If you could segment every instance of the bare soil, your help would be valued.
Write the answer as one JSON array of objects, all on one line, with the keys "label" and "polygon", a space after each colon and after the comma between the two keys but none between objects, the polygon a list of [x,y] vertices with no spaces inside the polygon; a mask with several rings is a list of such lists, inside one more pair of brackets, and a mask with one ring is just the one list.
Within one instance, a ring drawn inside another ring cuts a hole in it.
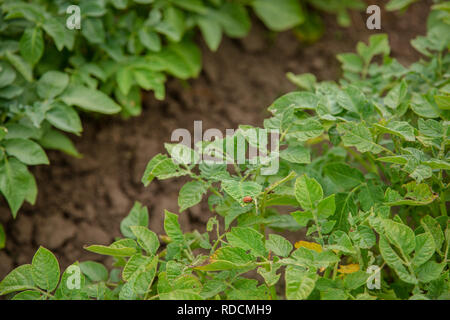
[{"label": "bare soil", "polygon": [[[116,117],[106,117],[94,118],[85,116],[83,120],[84,132],[81,138],[74,137],[76,147],[84,155],[84,159],[75,159],[58,152],[49,152],[51,166],[40,166],[32,169],[37,179],[39,194],[35,206],[25,205],[19,213],[17,219],[13,220],[5,202],[0,202],[0,221],[6,227],[7,237],[6,249],[0,251],[0,280],[15,266],[30,262],[35,251],[41,245],[53,251],[63,267],[75,261],[93,260],[105,261],[103,257],[84,251],[83,246],[91,244],[108,244],[116,237],[120,236],[119,225],[137,199],[148,206],[150,215],[150,228],[158,233],[163,233],[163,209],[178,212],[177,197],[184,180],[155,181],[147,189],[139,182],[147,163],[156,153],[164,152],[164,142],[170,142],[172,130],[184,127],[192,132],[194,120],[203,120],[203,129],[218,128],[224,132],[226,128],[235,128],[240,124],[261,125],[267,114],[266,108],[279,96],[295,89],[285,76],[286,72],[302,73],[311,72],[321,80],[336,80],[339,75],[339,64],[335,57],[337,53],[354,51],[357,41],[367,41],[368,37],[378,31],[367,30],[365,25],[366,13],[352,13],[353,27],[344,29],[337,26],[333,16],[324,16],[326,23],[326,33],[319,42],[309,46],[302,44],[290,31],[273,36],[256,20],[248,37],[242,40],[224,39],[217,53],[212,53],[202,43],[203,59],[203,70],[199,78],[184,82],[173,79],[169,81],[166,100],[161,102],[154,99],[152,93],[144,93],[144,108],[141,116],[127,120]],[[389,33],[393,56],[406,65],[416,60],[419,56],[408,42],[419,34],[424,34],[430,1],[422,1],[412,6],[405,14],[382,12],[382,32]],[[196,229],[204,230],[206,222],[210,215],[206,204],[202,203],[179,215],[181,226],[186,231]],[[374,1],[382,5],[385,1]]]}]

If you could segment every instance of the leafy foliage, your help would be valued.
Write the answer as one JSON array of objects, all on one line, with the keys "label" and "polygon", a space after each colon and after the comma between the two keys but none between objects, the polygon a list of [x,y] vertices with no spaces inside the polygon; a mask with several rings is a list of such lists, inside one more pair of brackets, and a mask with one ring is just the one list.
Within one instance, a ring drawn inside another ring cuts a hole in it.
[{"label": "leafy foliage", "polygon": [[[43,149],[56,149],[77,157],[81,157],[65,133],[80,135],[82,131],[79,111],[107,114],[121,113],[124,117],[135,116],[141,112],[141,101],[140,90],[153,90],[157,99],[165,99],[165,83],[168,75],[183,79],[196,77],[201,69],[201,53],[194,41],[195,32],[199,30],[209,48],[216,51],[224,34],[230,37],[244,37],[250,29],[249,9],[253,9],[270,30],[280,31],[309,23],[305,19],[310,9],[305,6],[308,1],[284,0],[274,6],[272,1],[256,0],[248,1],[198,0],[81,0],[68,2],[64,0],[48,0],[30,1],[6,0],[0,2],[0,144],[2,152],[0,156],[0,191],[8,202],[14,217],[24,201],[35,203],[36,182],[26,166],[49,163]],[[350,8],[361,8],[362,1],[354,0],[345,2],[334,0],[338,15]],[[80,9],[80,29],[70,29],[65,25],[74,19],[74,13],[67,10],[70,5],[78,5]],[[22,191],[12,195],[12,189]]]},{"label": "leafy foliage", "polygon": [[[339,55],[344,73],[340,82],[317,82],[312,74],[289,77],[303,89],[278,98],[268,109],[273,115],[264,122],[265,129],[279,129],[281,153],[279,170],[274,174],[262,175],[261,171],[266,164],[236,163],[228,148],[216,157],[234,160],[233,166],[182,161],[186,155],[196,159],[223,144],[227,146],[242,138],[250,145],[265,149],[247,134],[248,126],[243,126],[233,135],[177,153],[173,145],[165,145],[170,156],[159,154],[149,162],[142,181],[146,186],[154,180],[185,176],[192,178],[180,191],[179,204],[181,212],[197,204],[206,193],[210,209],[219,215],[209,219],[206,233],[193,232],[183,233],[176,214],[166,211],[164,223],[165,235],[157,235],[148,229],[148,213],[138,202],[120,227],[124,237],[107,246],[93,245],[85,248],[90,251],[114,257],[113,269],[108,273],[104,266],[91,262],[75,263],[81,270],[79,290],[68,290],[67,269],[61,277],[57,261],[47,249],[40,248],[31,264],[15,268],[0,284],[0,295],[18,292],[13,299],[275,299],[281,296],[290,299],[449,299],[450,288],[449,269],[450,231],[447,209],[449,154],[449,53],[449,20],[439,4],[429,17],[427,37],[418,37],[412,44],[427,57],[406,68],[390,56],[388,38],[384,35],[373,35],[368,44],[358,43],[357,52]],[[306,230],[306,238],[293,244],[276,232]],[[367,285],[371,280],[368,271],[374,266],[379,266],[380,286],[374,288]],[[254,269],[264,280],[249,279],[246,273]],[[277,285],[284,280],[284,292],[277,291]]]}]

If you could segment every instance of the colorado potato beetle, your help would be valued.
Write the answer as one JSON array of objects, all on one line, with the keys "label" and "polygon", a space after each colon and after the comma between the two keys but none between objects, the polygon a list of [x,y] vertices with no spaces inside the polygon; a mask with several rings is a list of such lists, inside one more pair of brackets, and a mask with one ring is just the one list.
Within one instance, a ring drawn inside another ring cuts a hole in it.
[{"label": "colorado potato beetle", "polygon": [[252,197],[251,196],[247,196],[243,198],[243,202],[245,203],[249,203],[253,201]]}]

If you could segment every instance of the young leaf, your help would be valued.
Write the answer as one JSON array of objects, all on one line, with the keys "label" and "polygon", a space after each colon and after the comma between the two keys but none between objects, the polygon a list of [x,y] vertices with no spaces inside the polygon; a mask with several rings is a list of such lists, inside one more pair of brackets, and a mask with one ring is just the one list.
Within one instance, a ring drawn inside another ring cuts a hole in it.
[{"label": "young leaf", "polygon": [[302,208],[306,210],[310,210],[316,208],[317,204],[323,197],[323,191],[321,186],[316,180],[312,178],[308,178],[305,174],[300,177],[296,179],[295,186],[295,195],[297,200],[300,204]]},{"label": "young leaf", "polygon": [[135,235],[131,228],[133,226],[141,226],[147,228],[148,226],[149,218],[148,209],[139,202],[135,202],[132,208],[127,216],[121,221],[120,226],[120,230],[123,235],[128,238],[136,239]]},{"label": "young leaf", "polygon": [[92,261],[84,261],[79,264],[82,273],[93,282],[106,281],[108,280],[108,271],[104,265],[100,263]]},{"label": "young leaf", "polygon": [[245,206],[244,197],[251,197],[252,199],[256,198],[261,191],[262,186],[255,182],[245,181],[226,180],[222,182],[222,186],[223,190],[242,206]]},{"label": "young leaf", "polygon": [[276,3],[271,0],[254,0],[252,4],[256,14],[264,23],[269,29],[276,31],[284,31],[302,23],[305,19],[301,4],[295,0],[278,0]]},{"label": "young leaf", "polygon": [[33,175],[29,172],[24,164],[14,158],[11,158],[7,161],[0,162],[0,191],[6,199],[11,210],[13,217],[16,217],[17,212],[25,200],[31,203],[34,203],[37,193],[37,189],[36,182]]},{"label": "young leaf", "polygon": [[169,236],[172,241],[177,242],[183,242],[184,240],[184,236],[182,231],[178,222],[178,217],[177,215],[166,210],[165,209],[164,229],[167,235],[168,236]]},{"label": "young leaf", "polygon": [[35,65],[39,61],[43,54],[44,50],[44,43],[43,39],[42,30],[37,27],[32,28],[26,28],[20,40],[20,51],[23,58],[32,65]]},{"label": "young leaf", "polygon": [[373,137],[369,129],[362,123],[352,123],[349,122],[345,123],[338,124],[337,128],[338,132],[342,135],[342,140],[345,146],[353,146],[357,148],[361,152],[371,152],[375,154],[380,153],[383,149],[379,145],[374,142]]},{"label": "young leaf", "polygon": [[288,266],[285,273],[286,289],[286,295],[287,299],[292,300],[302,300],[307,299],[313,290],[315,286],[318,276],[317,274],[304,270],[294,266]]},{"label": "young leaf", "polygon": [[14,156],[22,162],[29,165],[44,164],[49,164],[47,156],[42,148],[37,143],[27,139],[7,139],[3,144],[7,152],[10,156]]},{"label": "young leaf", "polygon": [[354,187],[359,185],[365,181],[363,174],[357,169],[353,168],[348,165],[344,163],[330,163],[325,166],[323,170],[325,175],[337,186],[344,189],[350,189]]},{"label": "young leaf", "polygon": [[269,238],[266,242],[266,248],[271,251],[275,254],[284,257],[290,256],[289,255],[293,248],[292,244],[287,240],[283,237],[276,234],[271,234],[270,233]]},{"label": "young leaf", "polygon": [[264,246],[263,235],[251,228],[235,227],[230,231],[232,232],[227,233],[227,240],[232,246],[241,248],[245,250],[251,250],[255,255],[260,256],[266,256],[266,250]]},{"label": "young leaf", "polygon": [[25,290],[32,289],[36,287],[33,280],[32,273],[32,267],[29,263],[18,267],[12,270],[0,283],[0,296],[7,294],[12,292]]},{"label": "young leaf", "polygon": [[61,100],[68,105],[74,105],[79,107],[85,110],[90,111],[106,114],[113,114],[119,112],[122,108],[114,102],[114,101],[101,91],[89,88],[84,86],[78,85],[72,85],[67,88],[61,97]]},{"label": "young leaf", "polygon": [[33,257],[31,270],[33,281],[40,288],[49,292],[53,291],[57,286],[59,281],[60,275],[60,269],[59,264],[55,256],[47,249],[40,247]]},{"label": "young leaf", "polygon": [[51,106],[50,110],[47,111],[46,115],[46,119],[54,126],[59,129],[64,131],[73,133],[78,134],[82,131],[82,127],[80,118],[77,112],[73,108],[68,106],[61,102],[54,102]]},{"label": "young leaf", "polygon": [[145,227],[141,226],[130,226],[131,230],[136,237],[139,245],[150,255],[155,255],[160,245],[158,237],[154,232]]},{"label": "young leaf", "polygon": [[57,96],[62,93],[67,86],[69,82],[69,76],[65,73],[57,71],[49,71],[42,75],[42,76],[37,83],[37,92],[40,97],[44,99],[51,99]]},{"label": "young leaf", "polygon": [[207,185],[200,181],[192,181],[187,183],[181,188],[178,199],[178,204],[180,208],[180,213],[187,209],[201,202],[202,196],[206,193],[207,189]]}]

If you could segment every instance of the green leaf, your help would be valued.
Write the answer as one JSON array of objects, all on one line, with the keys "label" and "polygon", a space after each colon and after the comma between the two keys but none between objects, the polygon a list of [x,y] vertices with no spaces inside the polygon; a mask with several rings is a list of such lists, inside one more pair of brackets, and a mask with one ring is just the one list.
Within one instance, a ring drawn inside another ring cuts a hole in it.
[{"label": "green leaf", "polygon": [[84,18],[83,20],[82,18],[81,32],[86,39],[92,44],[101,44],[105,42],[105,31],[102,20],[99,18]]},{"label": "green leaf", "polygon": [[366,98],[363,92],[356,86],[351,85],[343,90],[338,91],[337,97],[337,101],[340,106],[346,110],[350,112],[362,114],[364,107],[366,103]]},{"label": "green leaf", "polygon": [[200,29],[204,39],[211,51],[216,51],[218,48],[222,39],[222,28],[220,24],[215,20],[208,17],[201,17],[196,21]]},{"label": "green leaf", "polygon": [[49,149],[59,150],[68,154],[75,157],[80,158],[83,156],[79,153],[70,139],[62,133],[56,130],[51,129],[46,132],[41,138],[39,142],[42,147]]},{"label": "green leaf", "polygon": [[136,253],[136,248],[127,247],[119,246],[115,246],[114,243],[109,246],[99,245],[93,245],[85,247],[86,250],[94,253],[116,257],[127,257],[131,256]]},{"label": "green leaf", "polygon": [[297,200],[300,204],[302,208],[306,210],[310,210],[316,208],[318,202],[323,199],[323,191],[321,185],[313,178],[308,178],[305,174],[300,177],[296,179],[295,186],[295,196]]},{"label": "green leaf", "polygon": [[392,88],[388,93],[384,99],[384,101],[385,105],[392,109],[396,109],[398,108],[404,103],[408,93],[408,88],[406,82],[403,80]]},{"label": "green leaf", "polygon": [[415,139],[414,128],[408,123],[404,121],[391,121],[393,122],[389,122],[386,126],[379,125],[381,124],[376,124],[374,125],[380,132],[392,134],[400,137],[407,141],[415,141]]},{"label": "green leaf", "polygon": [[274,114],[280,113],[286,110],[291,108],[296,109],[309,109],[316,110],[319,100],[316,95],[310,92],[300,91],[296,91],[284,95],[276,100],[268,109],[268,110]]},{"label": "green leaf", "polygon": [[227,239],[230,245],[241,248],[245,250],[251,250],[255,255],[260,256],[266,256],[266,250],[264,246],[263,235],[251,228],[235,227],[230,232],[226,234]]},{"label": "green leaf", "polygon": [[324,175],[330,179],[334,184],[340,188],[346,189],[350,189],[354,187],[359,185],[365,181],[365,179],[363,175],[358,169],[350,167],[350,166],[344,163],[331,163],[324,166]]},{"label": "green leaf", "polygon": [[337,55],[337,59],[341,62],[343,70],[355,73],[359,73],[362,72],[363,68],[363,62],[361,58],[357,55],[353,53],[342,53],[344,54],[339,54]]},{"label": "green leaf", "polygon": [[138,35],[139,39],[143,46],[149,50],[154,52],[158,52],[161,51],[162,46],[161,41],[161,39],[158,33],[151,31],[147,28],[144,27],[139,30]]},{"label": "green leaf", "polygon": [[198,163],[200,158],[199,158],[198,152],[188,147],[183,144],[173,144],[165,143],[164,145],[169,154],[174,161],[179,164],[189,165]]},{"label": "green leaf", "polygon": [[293,83],[302,89],[310,91],[313,91],[315,87],[317,80],[315,76],[313,74],[309,73],[302,74],[296,75],[288,71],[287,75],[288,79]]},{"label": "green leaf", "polygon": [[354,244],[360,248],[365,249],[369,249],[373,247],[376,243],[376,237],[374,233],[371,228],[365,225],[359,225],[356,230],[356,232],[351,232],[350,235],[351,239],[352,239]]},{"label": "green leaf", "polygon": [[135,239],[135,235],[131,228],[133,226],[141,226],[147,228],[148,226],[149,218],[148,209],[139,202],[136,201],[133,206],[128,215],[121,221],[120,226],[120,230],[123,235],[128,238]]},{"label": "green leaf", "polygon": [[369,63],[375,55],[381,54],[385,55],[389,55],[390,51],[388,36],[385,34],[378,34],[376,35],[372,35],[369,39],[369,44],[368,46],[361,42],[357,43],[357,52],[363,59],[366,64],[370,64]]},{"label": "green leaf", "polygon": [[151,262],[151,258],[150,257],[146,257],[140,254],[136,254],[132,256],[131,256],[124,268],[122,274],[122,279],[126,281],[130,281],[131,279],[136,277],[138,273],[142,272],[141,267]]},{"label": "green leaf", "polygon": [[124,95],[128,95],[129,92],[134,82],[132,70],[129,66],[124,66],[120,68],[119,69],[116,74],[116,80],[118,87],[120,90]]},{"label": "green leaf", "polygon": [[131,226],[131,229],[133,233],[136,237],[139,245],[150,255],[155,255],[160,245],[158,237],[154,232],[145,227],[141,226]]},{"label": "green leaf", "polygon": [[349,122],[338,124],[337,129],[340,134],[345,146],[353,146],[357,148],[361,153],[367,152],[371,152],[377,154],[381,152],[382,150],[381,146],[380,146],[374,142],[373,137],[370,131],[365,124],[361,123],[354,123]]},{"label": "green leaf", "polygon": [[405,225],[388,219],[384,219],[382,224],[385,231],[385,235],[389,241],[399,249],[406,255],[408,255],[414,250],[416,245],[414,231]]},{"label": "green leaf", "polygon": [[266,248],[271,251],[275,254],[284,257],[290,256],[289,255],[293,248],[292,244],[282,236],[275,234],[271,234],[270,233],[269,238],[266,242]]},{"label": "green leaf", "polygon": [[439,224],[434,218],[429,215],[425,215],[420,222],[422,226],[432,237],[435,243],[435,248],[439,251],[445,239],[444,238],[444,234]]},{"label": "green leaf", "polygon": [[56,289],[59,281],[60,273],[60,269],[59,264],[55,256],[47,249],[41,246],[35,254],[32,260],[32,266],[31,271],[33,280],[36,285],[42,289],[50,292]]},{"label": "green leaf", "polygon": [[52,125],[61,130],[77,134],[82,131],[82,127],[80,118],[77,112],[71,107],[59,102],[54,102],[51,106],[50,110],[46,111],[46,118]]},{"label": "green leaf", "polygon": [[255,182],[247,181],[226,180],[222,182],[222,186],[223,190],[242,206],[246,205],[243,200],[244,198],[249,196],[253,199],[258,196],[261,191],[262,186]]},{"label": "green leaf", "polygon": [[21,57],[14,54],[8,51],[7,51],[5,55],[8,60],[13,67],[29,82],[33,81],[32,69],[31,65],[23,60]]},{"label": "green leaf", "polygon": [[155,177],[159,179],[165,179],[182,175],[178,173],[178,167],[170,157],[169,159],[166,155],[158,154],[150,160],[146,168],[141,181],[145,185],[143,186],[148,186],[152,181]]},{"label": "green leaf", "polygon": [[165,209],[164,229],[167,235],[168,236],[169,236],[172,241],[177,242],[184,242],[184,236],[179,224],[178,219],[178,215],[177,215],[166,210]]},{"label": "green leaf", "polygon": [[180,212],[181,212],[197,204],[202,200],[202,196],[206,193],[207,189],[207,185],[200,181],[192,181],[188,182],[181,188],[178,199],[178,204],[180,208]]},{"label": "green leaf", "polygon": [[69,76],[65,73],[57,71],[49,71],[42,75],[42,76],[37,83],[37,92],[40,97],[44,99],[51,99],[57,96],[62,93],[67,86],[69,82]]},{"label": "green leaf", "polygon": [[201,69],[201,53],[197,46],[193,43],[184,41],[179,43],[172,43],[159,52],[154,54],[154,58],[159,60],[165,70],[170,74],[180,79],[187,79],[193,77],[197,77]]},{"label": "green leaf", "polygon": [[210,12],[210,18],[220,23],[226,35],[232,38],[240,38],[245,37],[248,33],[251,26],[251,22],[249,17],[247,11],[243,5],[233,2],[225,2],[218,10],[214,10]]},{"label": "green leaf", "polygon": [[165,75],[161,73],[157,72],[150,71],[146,69],[136,69],[133,73],[135,79],[137,84],[142,88],[146,90],[153,90],[155,93],[155,97],[159,100],[163,100],[165,96],[165,88],[164,83],[166,79]]},{"label": "green leaf", "polygon": [[430,188],[427,184],[416,184],[414,181],[404,185],[408,190],[404,198],[396,191],[388,188],[385,193],[385,204],[391,206],[405,205],[416,206],[421,206],[429,204],[435,200],[438,196],[433,194]]},{"label": "green leaf", "polygon": [[0,88],[3,88],[8,86],[12,84],[16,78],[16,73],[12,67],[7,63],[2,61],[0,61]]},{"label": "green leaf", "polygon": [[70,50],[72,50],[74,45],[75,39],[74,31],[69,32],[64,24],[64,18],[62,21],[53,17],[49,17],[51,18],[46,18],[43,24],[43,28],[48,35],[53,39],[58,50],[61,51],[65,47]]},{"label": "green leaf", "polygon": [[315,286],[318,276],[316,273],[306,271],[297,267],[292,266],[288,266],[285,273],[286,289],[286,298],[289,300],[306,300],[313,290]]},{"label": "green leaf", "polygon": [[383,235],[380,235],[379,246],[380,252],[383,258],[388,265],[396,272],[400,279],[408,283],[417,284],[418,282],[415,276],[409,273],[404,266],[402,260],[397,254],[391,247],[386,239]]},{"label": "green leaf", "polygon": [[310,220],[314,218],[312,213],[308,211],[303,211],[305,212],[299,211],[295,211],[297,212],[292,212],[291,215],[300,226],[305,227],[309,221]]},{"label": "green leaf", "polygon": [[399,11],[406,8],[411,4],[417,1],[418,0],[391,0],[385,5],[386,10],[391,11]]},{"label": "green leaf", "polygon": [[104,265],[100,263],[92,261],[84,261],[79,264],[82,273],[90,280],[94,282],[107,281],[108,279],[108,271]]},{"label": "green leaf", "polygon": [[335,194],[333,194],[329,196],[320,201],[317,206],[317,213],[319,218],[326,218],[330,217],[334,214],[336,209],[335,198]]},{"label": "green leaf", "polygon": [[14,158],[10,158],[7,162],[0,162],[0,190],[7,201],[13,216],[15,218],[19,209],[25,200],[33,204],[36,198],[37,190],[36,182],[33,175],[28,171],[26,166]]},{"label": "green leaf", "polygon": [[247,251],[243,249],[238,247],[227,247],[229,246],[220,248],[214,252],[210,259],[210,263],[204,266],[196,267],[197,270],[208,271],[217,271],[224,270],[241,269],[243,268],[248,269],[253,268],[254,257],[246,252]]},{"label": "green leaf", "polygon": [[422,163],[428,166],[433,169],[437,169],[450,170],[450,163],[444,160],[434,159],[429,160],[431,161],[423,161]]},{"label": "green leaf", "polygon": [[174,4],[185,10],[194,12],[199,14],[203,14],[207,12],[206,11],[207,7],[204,5],[202,0],[172,0]]},{"label": "green leaf", "polygon": [[18,291],[26,290],[35,288],[35,286],[32,275],[32,267],[29,263],[18,267],[12,270],[0,283],[0,296],[13,292]]},{"label": "green leaf", "polygon": [[31,140],[25,139],[16,138],[12,139],[4,140],[3,144],[8,154],[15,157],[22,162],[28,165],[49,164],[49,161],[43,149],[36,143]]},{"label": "green leaf", "polygon": [[12,299],[13,300],[41,300],[43,296],[40,292],[31,290],[26,290],[15,295]]},{"label": "green leaf", "polygon": [[305,19],[301,4],[296,0],[279,0],[275,2],[271,0],[256,0],[252,2],[252,6],[256,14],[264,23],[269,29],[276,31],[284,31],[302,23]]},{"label": "green leaf", "polygon": [[287,139],[295,139],[302,142],[319,136],[323,133],[324,129],[322,125],[319,121],[313,120],[306,120],[300,121],[295,123],[294,125],[290,127],[288,132],[286,136]]},{"label": "green leaf", "polygon": [[415,269],[415,271],[417,274],[418,280],[423,283],[428,283],[434,280],[438,279],[446,265],[446,263],[442,262],[440,264],[434,261],[429,261]]},{"label": "green leaf", "polygon": [[414,257],[412,261],[413,265],[417,267],[423,264],[429,260],[433,255],[436,249],[433,236],[428,232],[424,233],[416,236],[416,244]]},{"label": "green leaf", "polygon": [[437,95],[433,97],[438,107],[443,110],[450,110],[450,96],[448,95]]},{"label": "green leaf", "polygon": [[20,40],[20,51],[23,58],[32,65],[34,65],[39,61],[43,54],[44,50],[44,44],[42,30],[36,27],[34,28],[26,28]]},{"label": "green leaf", "polygon": [[164,15],[164,19],[155,26],[155,30],[167,36],[170,40],[174,42],[178,42],[181,40],[185,30],[185,19],[183,11],[180,10],[174,7],[170,6],[165,10]]},{"label": "green leaf", "polygon": [[61,97],[61,100],[68,105],[74,105],[83,109],[87,111],[91,111],[106,114],[113,114],[119,112],[122,108],[114,102],[114,101],[101,91],[89,88],[84,86],[78,85],[71,85],[66,89]]},{"label": "green leaf", "polygon": [[352,273],[346,275],[344,279],[344,286],[349,290],[354,290],[366,284],[369,274],[361,270],[356,272]]},{"label": "green leaf", "polygon": [[427,95],[422,95],[415,93],[414,92],[412,97],[411,104],[411,109],[418,115],[425,118],[437,118],[440,116],[441,112],[435,101],[431,98],[426,96]]}]

